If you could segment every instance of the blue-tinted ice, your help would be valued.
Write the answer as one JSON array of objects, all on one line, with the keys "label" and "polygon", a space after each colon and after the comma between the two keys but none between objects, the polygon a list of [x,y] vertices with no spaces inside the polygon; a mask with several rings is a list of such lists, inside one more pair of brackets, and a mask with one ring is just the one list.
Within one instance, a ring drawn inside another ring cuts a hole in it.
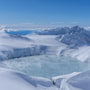
[{"label": "blue-tinted ice", "polygon": [[40,55],[42,56],[35,56],[20,58],[14,59],[3,61],[4,65],[5,63],[9,68],[23,72],[28,75],[33,76],[44,77],[49,78],[60,75],[67,74],[74,72],[79,72],[88,70],[90,68],[89,64],[90,66],[90,64],[85,62],[81,62],[75,59],[68,57],[59,56],[55,56],[49,55],[50,56],[44,55]]}]

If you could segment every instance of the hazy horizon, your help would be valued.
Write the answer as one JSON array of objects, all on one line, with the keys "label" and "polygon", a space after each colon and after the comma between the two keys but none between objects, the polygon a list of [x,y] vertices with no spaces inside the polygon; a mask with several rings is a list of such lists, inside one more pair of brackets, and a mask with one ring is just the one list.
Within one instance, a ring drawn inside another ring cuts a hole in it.
[{"label": "hazy horizon", "polygon": [[0,25],[2,26],[6,26],[10,27],[14,26],[19,27],[23,26],[28,27],[36,27],[41,28],[46,27],[51,28],[51,27],[68,26],[72,26],[77,25],[81,26],[88,27],[90,26],[89,15],[90,17],[90,9],[89,11],[90,5],[89,6],[90,0],[67,0],[69,1],[65,0],[0,0]]}]

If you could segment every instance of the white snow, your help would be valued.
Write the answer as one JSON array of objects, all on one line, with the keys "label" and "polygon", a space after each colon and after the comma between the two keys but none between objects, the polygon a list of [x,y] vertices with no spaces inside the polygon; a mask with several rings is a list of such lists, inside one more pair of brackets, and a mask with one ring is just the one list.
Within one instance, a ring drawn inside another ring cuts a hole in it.
[{"label": "white snow", "polygon": [[63,52],[63,55],[72,57],[77,59],[83,62],[89,61],[88,62],[90,61],[90,46],[83,46],[81,47],[80,47],[76,49],[68,49]]},{"label": "white snow", "polygon": [[[71,28],[61,28],[60,30],[58,29],[54,30],[55,32],[57,31],[58,33],[61,29],[61,32],[59,33],[62,33],[61,37],[60,37],[56,35],[43,35],[29,34],[25,36],[21,35],[21,36],[16,35],[15,37],[15,35],[11,35],[11,36],[7,34],[3,31],[0,32],[0,57],[1,61],[3,59],[10,59],[15,58],[28,56],[35,55],[43,55],[41,54],[46,55],[44,54],[51,55],[60,55],[69,56],[77,59],[83,62],[85,61],[89,61],[90,59],[90,54],[89,56],[90,50],[90,46],[88,45],[89,43],[89,35],[88,31],[86,31],[83,29],[78,27],[75,27]],[[78,42],[79,44],[81,41],[81,44],[80,45],[82,46],[76,47],[78,46]],[[67,31],[63,32],[63,29]],[[78,39],[77,41],[78,36],[80,41],[80,42],[79,41]],[[67,45],[67,43],[70,43],[70,45]],[[51,29],[49,33],[52,32]],[[88,44],[84,43],[87,42],[88,42]],[[71,44],[75,44],[75,46],[73,45]],[[80,38],[81,36],[83,37],[81,38]],[[80,33],[80,37],[79,36],[79,35]],[[70,31],[68,30],[70,29]],[[75,30],[76,28],[76,32]]]},{"label": "white snow", "polygon": [[74,73],[62,76],[60,76],[52,78],[53,82],[54,81],[56,85],[57,86],[61,89],[58,90],[90,90],[90,71],[86,71],[88,72],[78,73]]},{"label": "white snow", "polygon": [[[42,90],[90,90],[90,71],[84,72],[80,72],[82,73],[76,72],[71,74],[55,77],[50,78],[52,79],[40,78],[36,77],[32,77],[28,75],[26,75],[21,72],[14,71],[9,69],[10,68],[9,66],[13,67],[14,64],[18,67],[22,69],[28,70],[29,67],[36,66],[35,68],[31,69],[33,70],[34,69],[38,71],[37,69],[39,68],[40,70],[43,66],[43,74],[46,72],[47,75],[47,71],[53,71],[54,69],[54,73],[56,76],[56,71],[59,72],[62,70],[62,72],[67,71],[78,68],[78,64],[70,64],[69,66],[69,61],[70,60],[66,59],[67,61],[63,62],[62,65],[60,64],[62,67],[58,67],[57,63],[61,61],[57,60],[59,61],[53,61],[56,60],[56,57],[45,59],[45,60],[41,57],[38,58],[36,57],[38,60],[32,61],[35,58],[32,58],[31,62],[33,62],[34,63],[30,63],[30,58],[32,57],[27,57],[28,60],[22,58],[20,62],[19,62],[20,56],[21,57],[31,56],[38,55],[46,55],[45,57],[49,57],[47,55],[59,55],[72,57],[79,60],[79,61],[86,62],[90,63],[89,60],[90,62],[90,31],[87,31],[82,28],[79,28],[77,25],[76,27],[70,28],[65,28],[55,29],[48,31],[47,30],[42,32],[41,31],[41,35],[34,35],[36,34],[30,35],[9,35],[5,33],[3,29],[0,31],[0,60],[4,60],[11,59],[10,61],[6,61],[0,62],[0,90]],[[19,58],[19,59],[14,59],[12,58]],[[22,64],[22,66],[18,66],[21,64]],[[47,70],[45,72],[45,69],[49,69]],[[16,60],[16,61],[13,62],[13,60]],[[1,64],[4,63],[5,65]],[[42,73],[40,72],[39,71],[40,74],[39,75]],[[61,58],[60,56],[59,60]],[[39,59],[40,62],[38,62]],[[68,67],[68,68],[66,67],[67,65]],[[49,74],[51,73],[52,74],[51,72]]]},{"label": "white snow", "polygon": [[13,71],[2,67],[0,67],[0,90],[21,90],[19,89],[24,90],[90,90],[90,71],[85,72],[81,73],[74,73],[66,75],[55,77],[53,77],[50,81],[50,79],[35,77],[31,77],[24,74],[20,72]]},{"label": "white snow", "polygon": [[9,70],[4,68],[0,68],[0,90],[58,90],[57,87],[52,84],[51,80],[42,78],[35,78],[27,76],[22,73]]},{"label": "white snow", "polygon": [[55,55],[53,54],[57,55],[58,49],[60,53],[60,49],[61,50],[66,47],[66,45],[61,43],[56,40],[56,36],[54,35],[52,36],[48,35],[50,36],[40,35],[35,35],[19,36],[16,35],[16,36],[11,35],[13,36],[8,36],[10,35],[3,33],[5,32],[0,32],[1,36],[0,37],[0,53],[1,59],[7,59],[21,57],[33,55],[38,55],[47,54],[51,54]]}]

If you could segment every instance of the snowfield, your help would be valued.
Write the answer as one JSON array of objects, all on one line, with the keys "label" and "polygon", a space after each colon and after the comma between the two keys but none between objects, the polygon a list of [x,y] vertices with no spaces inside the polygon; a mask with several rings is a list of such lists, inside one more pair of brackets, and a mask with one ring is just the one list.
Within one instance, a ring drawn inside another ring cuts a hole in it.
[{"label": "snowfield", "polygon": [[40,78],[35,78],[27,76],[21,73],[9,70],[4,68],[0,68],[0,89],[3,90],[59,90],[55,87],[57,86],[54,86],[52,82],[50,81],[52,80]]},{"label": "snowfield", "polygon": [[[6,30],[0,30],[0,90],[47,90],[90,90],[90,43],[90,31],[85,29],[78,26],[74,26],[76,27],[65,27],[53,29],[51,30],[35,31],[34,30],[34,34],[29,32],[33,32],[33,31],[28,32],[27,30],[25,35],[22,31],[16,32],[10,32]],[[19,34],[14,34],[17,33]],[[40,78],[43,77],[45,78]]]},{"label": "snowfield", "polygon": [[[18,35],[9,35],[3,32],[2,31],[0,38],[1,43],[0,44],[0,57],[1,55],[0,59],[2,60],[3,59],[9,59],[21,57],[31,56],[35,55],[50,54],[57,54],[58,50],[59,50],[59,51],[63,49],[66,45],[65,45],[61,43],[56,40],[55,41],[56,37],[54,34],[54,36],[50,36],[49,34],[49,36],[39,35],[28,35],[24,36]],[[63,47],[60,47],[61,46]]]},{"label": "snowfield", "polygon": [[55,77],[51,78],[53,79],[40,78],[30,77],[22,73],[14,71],[1,67],[0,70],[0,89],[3,90],[21,90],[19,89],[24,90],[90,90],[90,71],[85,72],[81,73],[74,73],[66,75]]},{"label": "snowfield", "polygon": [[23,35],[11,34],[7,34],[6,32],[2,31],[0,33],[0,60],[16,58],[29,56],[40,55],[60,55],[69,56],[77,59],[83,62],[85,61],[89,61],[90,59],[90,54],[89,56],[90,48],[89,50],[90,46],[90,31],[88,31],[84,29],[77,26],[70,28],[61,28],[53,29],[54,32],[59,32],[57,33],[50,34],[52,33],[52,30],[41,31],[40,33],[34,34]]}]

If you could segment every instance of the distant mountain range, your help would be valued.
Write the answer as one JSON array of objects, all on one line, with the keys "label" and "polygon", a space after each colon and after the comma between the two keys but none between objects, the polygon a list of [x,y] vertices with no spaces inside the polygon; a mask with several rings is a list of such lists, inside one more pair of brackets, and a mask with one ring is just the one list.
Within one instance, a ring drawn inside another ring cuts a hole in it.
[{"label": "distant mountain range", "polygon": [[[62,55],[74,57],[80,60],[89,60],[90,56],[89,54],[90,50],[90,32],[89,30],[85,30],[85,29],[78,26],[73,26],[75,27],[64,27],[48,30],[27,30],[13,31],[9,31],[5,30],[2,32],[0,32],[0,40],[2,43],[0,45],[0,55],[2,60],[3,56],[5,58],[9,58],[10,56],[10,58],[14,57],[14,58],[18,57],[34,55],[50,54],[51,55]],[[86,55],[85,56],[85,57],[82,56]]]}]

